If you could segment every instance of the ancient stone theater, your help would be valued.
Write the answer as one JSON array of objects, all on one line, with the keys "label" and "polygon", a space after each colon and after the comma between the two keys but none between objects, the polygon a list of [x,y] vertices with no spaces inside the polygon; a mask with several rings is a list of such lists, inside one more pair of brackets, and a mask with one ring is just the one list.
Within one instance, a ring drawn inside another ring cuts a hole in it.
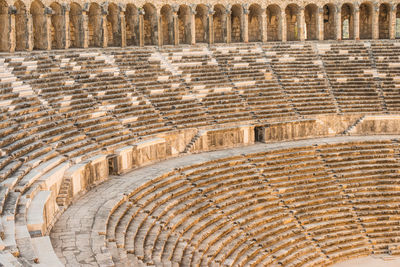
[{"label": "ancient stone theater", "polygon": [[0,0],[0,266],[35,266],[39,267],[78,266],[184,266],[352,266],[400,266],[400,1],[294,0],[269,1],[251,0],[161,0],[70,1],[64,0]]}]

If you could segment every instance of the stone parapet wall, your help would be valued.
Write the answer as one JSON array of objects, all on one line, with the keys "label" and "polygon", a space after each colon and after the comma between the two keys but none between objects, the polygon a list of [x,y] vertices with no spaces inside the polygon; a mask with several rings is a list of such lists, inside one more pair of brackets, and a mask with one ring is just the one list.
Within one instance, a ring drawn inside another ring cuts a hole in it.
[{"label": "stone parapet wall", "polygon": [[180,3],[172,1],[156,2],[90,2],[77,1],[72,3],[66,2],[38,1],[10,1],[0,0],[0,51],[8,51],[66,49],[73,47],[121,47],[133,45],[167,45],[211,43],[284,41],[362,39],[396,39],[396,18],[400,17],[399,9],[396,2],[340,2],[330,3],[322,1],[305,2],[301,1],[285,1],[270,3],[260,1],[231,3],[217,2],[213,1]]}]

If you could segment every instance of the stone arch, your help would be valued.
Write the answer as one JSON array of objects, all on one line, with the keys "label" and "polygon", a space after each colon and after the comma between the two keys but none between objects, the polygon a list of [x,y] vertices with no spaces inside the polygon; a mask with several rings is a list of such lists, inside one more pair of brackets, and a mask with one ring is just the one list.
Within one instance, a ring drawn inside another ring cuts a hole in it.
[{"label": "stone arch", "polygon": [[248,24],[249,40],[251,42],[261,42],[262,40],[262,31],[261,33],[262,25],[262,11],[261,7],[257,4],[251,4],[249,8]]},{"label": "stone arch", "polygon": [[282,40],[282,26],[281,9],[278,5],[274,4],[268,6],[266,11],[267,13],[267,40],[270,41],[278,41]]},{"label": "stone arch", "polygon": [[83,29],[83,22],[82,9],[81,7],[78,3],[74,2],[70,5],[69,21],[69,25],[70,47],[76,48],[81,47],[83,47],[84,36]]},{"label": "stone arch", "polygon": [[400,38],[400,5],[399,3],[396,7],[396,11],[395,26],[395,39]]},{"label": "stone arch", "polygon": [[237,4],[235,5],[233,5],[231,9],[231,38],[232,42],[241,42],[242,40],[242,19],[243,9],[241,5]]},{"label": "stone arch", "polygon": [[53,11],[52,15],[51,16],[51,45],[52,49],[60,49],[64,48],[65,40],[64,19],[62,8],[60,4],[56,2],[53,2],[50,6]]},{"label": "stone arch", "polygon": [[121,46],[122,42],[121,41],[121,23],[119,14],[119,10],[118,6],[114,3],[110,3],[108,7],[108,13],[106,17],[107,32],[108,40],[108,46]]},{"label": "stone arch", "polygon": [[217,43],[222,43],[226,41],[226,9],[220,4],[218,4],[214,6],[213,24],[214,42]]},{"label": "stone arch", "polygon": [[178,13],[179,41],[179,43],[184,44],[190,44],[191,42],[191,29],[190,10],[188,6],[186,5],[181,5],[179,8]]},{"label": "stone arch", "polygon": [[354,39],[354,8],[352,4],[346,3],[342,5],[341,10],[341,29],[342,39]]},{"label": "stone arch", "polygon": [[379,17],[378,21],[379,29],[379,39],[389,39],[390,35],[389,31],[390,19],[390,5],[386,3],[384,3],[379,6]]},{"label": "stone arch", "polygon": [[157,23],[157,11],[153,4],[147,3],[143,6],[144,12],[144,20],[143,18],[144,26],[144,44],[147,45],[157,45],[158,26]]},{"label": "stone arch", "polygon": [[31,3],[30,12],[32,14],[33,36],[33,49],[47,49],[47,24],[45,12],[45,6],[38,0],[36,0]]},{"label": "stone arch", "polygon": [[162,37],[161,35],[163,45],[170,45],[174,44],[174,25],[172,7],[169,5],[164,5],[161,9],[160,13],[161,15],[161,27]]},{"label": "stone arch", "polygon": [[201,4],[196,6],[195,25],[195,33],[196,43],[204,43],[208,41],[208,37],[207,39],[208,33],[208,8],[203,4]]},{"label": "stone arch", "polygon": [[0,0],[0,51],[9,51],[10,47],[9,42],[9,23],[8,6],[5,0]]},{"label": "stone arch", "polygon": [[286,16],[286,20],[287,30],[286,28],[287,34],[287,40],[290,41],[295,41],[300,39],[300,34],[299,30],[300,20],[299,12],[300,10],[298,5],[294,4],[290,4],[286,7],[285,12]]},{"label": "stone arch", "polygon": [[139,45],[139,40],[140,36],[139,31],[139,16],[137,7],[133,4],[127,4],[126,9],[125,15],[126,23],[126,43],[128,46]]},{"label": "stone arch", "polygon": [[373,7],[371,3],[365,2],[360,5],[359,19],[359,23],[360,39],[372,39],[372,17]]},{"label": "stone arch", "polygon": [[27,12],[25,4],[21,1],[19,0],[14,3],[14,5],[16,8],[15,23],[16,45],[16,49],[17,51],[26,50],[28,47],[28,39],[27,18]]},{"label": "stone arch", "polygon": [[306,29],[305,30],[305,35],[306,33],[305,39],[308,40],[316,40],[318,35],[318,12],[318,7],[314,4],[308,4],[305,8],[304,12],[305,24]]},{"label": "stone arch", "polygon": [[101,40],[102,42],[103,33],[102,28],[101,7],[96,3],[91,3],[89,10],[88,19],[89,41],[89,46],[94,47],[101,47],[102,45]]},{"label": "stone arch", "polygon": [[336,30],[335,11],[335,6],[332,4],[327,4],[323,6],[323,22],[324,28],[323,26],[324,36],[324,40],[331,40],[335,39],[336,35]]}]

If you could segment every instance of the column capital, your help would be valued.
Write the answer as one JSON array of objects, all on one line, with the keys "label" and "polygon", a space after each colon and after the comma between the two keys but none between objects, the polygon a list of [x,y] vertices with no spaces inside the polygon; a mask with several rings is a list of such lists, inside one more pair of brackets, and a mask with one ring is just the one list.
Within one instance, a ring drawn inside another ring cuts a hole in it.
[{"label": "column capital", "polygon": [[335,9],[336,13],[342,12],[341,11],[341,6],[339,5],[335,5]]},{"label": "column capital", "polygon": [[359,12],[360,10],[360,3],[359,2],[355,2],[354,5],[354,12]]},{"label": "column capital", "polygon": [[44,15],[52,15],[54,13],[51,7],[45,7],[44,10]]},{"label": "column capital", "polygon": [[189,5],[189,9],[191,13],[191,14],[196,15],[197,11],[196,13],[196,9],[197,5],[195,4],[191,4]]},{"label": "column capital", "polygon": [[243,12],[243,14],[249,14],[249,6],[246,2],[245,4],[242,4]]},{"label": "column capital", "polygon": [[101,5],[101,14],[104,15],[108,15],[108,7],[109,3],[107,0],[105,3],[104,1]]},{"label": "column capital", "polygon": [[10,5],[8,9],[8,14],[11,15],[15,15],[17,12],[17,8],[15,6],[11,5]]},{"label": "column capital", "polygon": [[300,6],[299,9],[299,11],[304,12],[305,8],[304,6]]},{"label": "column capital", "polygon": [[83,12],[88,12],[90,8],[90,2],[87,2],[83,4],[82,9]]},{"label": "column capital", "polygon": [[211,4],[208,4],[206,5],[208,9],[208,13],[209,15],[213,15],[215,13],[214,8]]},{"label": "column capital", "polygon": [[225,8],[226,8],[225,11],[226,14],[229,15],[231,14],[231,10],[232,6],[231,4],[227,4]]},{"label": "column capital", "polygon": [[142,8],[138,8],[138,14],[141,15],[145,15],[145,10]]},{"label": "column capital", "polygon": [[323,7],[318,7],[317,11],[318,11],[319,14],[323,14],[324,10]]},{"label": "column capital", "polygon": [[394,3],[392,3],[390,7],[391,11],[395,11],[397,9],[397,5]]},{"label": "column capital", "polygon": [[65,14],[65,13],[70,11],[70,4],[68,3],[65,3],[61,4],[63,14]]},{"label": "column capital", "polygon": [[118,3],[118,8],[120,12],[125,12],[126,10],[126,4],[124,3]]},{"label": "column capital", "polygon": [[372,4],[373,11],[378,12],[379,10],[379,3],[375,2]]},{"label": "column capital", "polygon": [[177,4],[172,4],[171,6],[173,13],[177,13],[179,10],[179,5]]}]

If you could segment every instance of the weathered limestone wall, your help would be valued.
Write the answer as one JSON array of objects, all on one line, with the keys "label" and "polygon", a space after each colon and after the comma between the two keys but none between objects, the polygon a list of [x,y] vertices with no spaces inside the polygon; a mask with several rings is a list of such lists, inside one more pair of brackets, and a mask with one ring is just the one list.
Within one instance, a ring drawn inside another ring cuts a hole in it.
[{"label": "weathered limestone wall", "polygon": [[266,142],[276,142],[319,137],[324,137],[333,136],[344,133],[344,132],[361,118],[361,115],[323,115],[316,118],[292,121],[271,123],[257,128],[256,133],[257,137],[257,141]]},{"label": "weathered limestone wall", "polygon": [[367,116],[362,118],[349,132],[349,134],[354,135],[369,135],[385,133],[386,134],[398,134],[400,129],[400,116],[395,115],[389,116],[378,115],[376,116]]}]

